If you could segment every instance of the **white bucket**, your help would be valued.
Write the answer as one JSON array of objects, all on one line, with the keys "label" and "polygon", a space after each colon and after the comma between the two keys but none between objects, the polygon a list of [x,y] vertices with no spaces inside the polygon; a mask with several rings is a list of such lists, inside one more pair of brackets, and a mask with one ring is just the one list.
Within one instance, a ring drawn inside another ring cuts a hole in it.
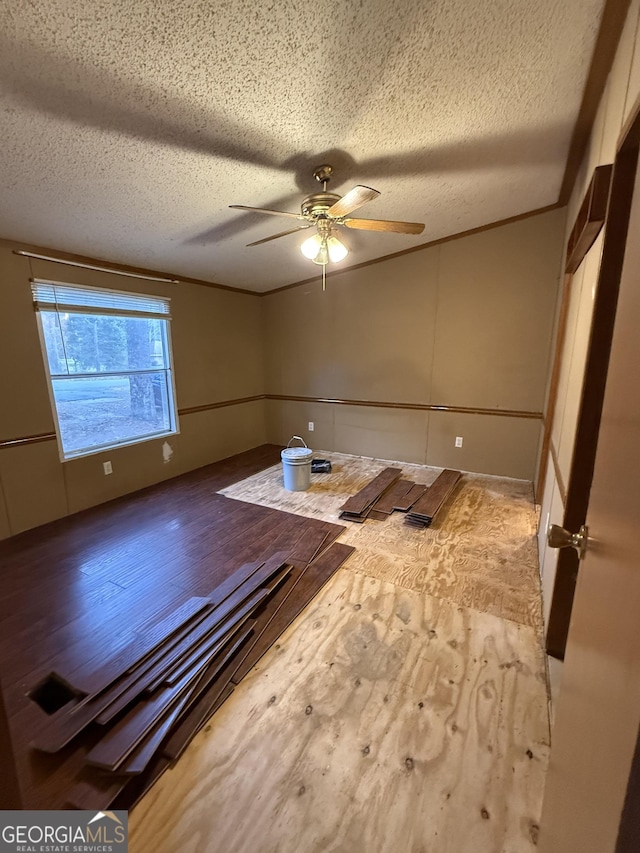
[{"label": "white bucket", "polygon": [[[313,451],[307,447],[303,439],[298,436],[293,436],[286,449],[281,452],[281,456],[283,465],[284,483],[285,489],[291,491],[302,491],[307,489],[310,485],[311,463]],[[299,440],[305,446],[301,447],[291,447],[289,446],[294,439]]]}]

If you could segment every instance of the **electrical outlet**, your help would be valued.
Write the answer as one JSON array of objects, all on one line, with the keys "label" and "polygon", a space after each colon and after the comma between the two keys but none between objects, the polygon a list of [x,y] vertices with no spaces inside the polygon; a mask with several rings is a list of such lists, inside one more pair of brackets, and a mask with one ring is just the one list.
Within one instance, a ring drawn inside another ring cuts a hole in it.
[{"label": "electrical outlet", "polygon": [[104,475],[108,475],[112,474],[112,465],[110,461],[107,461],[103,463]]},{"label": "electrical outlet", "polygon": [[314,430],[314,423],[315,422],[311,421],[309,422],[308,423],[308,431],[313,432]]},{"label": "electrical outlet", "polygon": [[455,439],[455,447],[460,449],[463,445],[463,437],[459,436],[458,435]]}]

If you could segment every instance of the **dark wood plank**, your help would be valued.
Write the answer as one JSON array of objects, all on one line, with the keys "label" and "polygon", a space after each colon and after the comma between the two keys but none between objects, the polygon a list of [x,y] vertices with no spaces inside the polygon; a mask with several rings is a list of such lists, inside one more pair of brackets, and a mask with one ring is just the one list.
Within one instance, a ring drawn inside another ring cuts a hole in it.
[{"label": "dark wood plank", "polygon": [[379,511],[375,509],[370,509],[367,514],[367,518],[370,518],[374,520],[380,521],[384,521],[388,519],[390,513]]},{"label": "dark wood plank", "polygon": [[[252,612],[249,608],[243,608],[243,611],[233,616],[223,624],[221,631],[217,631],[209,637],[205,643],[196,647],[192,654],[180,661],[164,678],[164,683],[168,685],[175,684],[185,673],[189,668],[205,655],[214,650],[220,651],[237,635],[242,627],[243,622],[247,620]],[[269,605],[279,587],[284,584],[294,569],[290,566],[285,566],[263,587],[269,594],[263,606],[258,605],[255,610],[260,611]],[[157,682],[149,686],[149,690],[153,690],[161,685]]]},{"label": "dark wood plank", "polygon": [[159,526],[169,524],[179,518],[181,534],[184,524],[189,524],[192,507],[206,508],[207,501],[215,492],[280,462],[281,447],[276,445],[261,446],[113,500],[105,504],[98,505],[27,531],[0,542],[0,558],[10,563],[13,557],[19,559],[22,572],[7,572],[2,581],[14,576],[21,576],[29,567],[37,573],[39,558],[47,555],[50,561],[52,547],[55,551],[57,573],[62,567],[58,564],[70,556],[73,560],[75,572],[100,542],[107,550],[112,543],[127,540],[150,521]]},{"label": "dark wood plank", "polygon": [[119,774],[133,776],[143,773],[158,751],[162,743],[165,739],[189,701],[189,692],[187,691],[169,711],[151,730],[133,750],[126,760],[122,762],[118,770]]},{"label": "dark wood plank", "polygon": [[[226,666],[226,672],[221,673],[212,690],[205,691],[176,729],[163,748],[164,755],[175,757],[181,753],[193,736],[232,691],[233,685],[228,682],[231,672],[235,670],[234,682],[240,677],[239,664],[243,669],[247,662],[246,649]],[[341,564],[355,550],[350,546],[335,544],[304,571],[300,573],[299,580],[309,573],[305,587],[304,596],[299,596],[294,606],[289,606],[288,612],[280,617],[281,630],[289,624]],[[261,638],[263,648],[259,648],[252,642],[248,648],[258,660],[266,649],[264,632]],[[143,755],[146,765],[153,751],[149,747]],[[292,597],[289,595],[276,609],[276,613],[281,613],[283,609],[282,604]],[[159,734],[153,741],[155,749],[160,739]],[[274,619],[268,618],[266,627],[274,624]],[[137,769],[134,761],[129,769]],[[292,591],[299,585],[295,581]],[[172,726],[175,719],[172,714]]]},{"label": "dark wood plank", "polygon": [[[206,597],[193,597],[152,627],[139,638],[139,640],[108,661],[100,671],[96,673],[94,684],[89,685],[91,694],[100,692],[121,676],[123,672],[145,660],[145,658],[159,647],[178,635],[188,625],[197,624],[197,617],[204,618],[203,614],[211,608],[213,603]],[[62,673],[54,673],[64,682],[85,693],[88,685],[76,686]]]},{"label": "dark wood plank", "polygon": [[282,633],[308,604],[341,565],[345,562],[356,548],[342,543],[335,543],[307,567],[294,589],[294,594],[290,595],[269,623],[257,642],[246,656],[238,669],[234,672],[232,681],[236,684],[245,676]]},{"label": "dark wood plank", "polygon": [[[89,754],[86,759],[90,764],[114,771],[138,742],[172,705],[218,653],[221,649],[215,645],[183,672],[181,679],[161,689],[147,699],[137,702],[125,717],[117,723]],[[216,636],[221,640],[231,627],[238,628],[270,593],[269,589],[256,589],[250,597],[246,598],[248,590],[243,585],[192,632],[165,657],[132,684],[129,689],[122,693],[97,716],[91,718],[103,725],[112,720],[154,682],[158,675],[178,660],[206,633],[226,619]],[[71,740],[71,729],[65,729],[58,733],[58,739],[40,737],[36,743],[38,749],[49,752],[55,752]],[[265,581],[274,573],[276,564],[281,563],[281,553],[274,560],[268,561],[247,583],[257,584]],[[278,584],[285,578],[286,574],[278,572]],[[84,714],[81,721],[83,729],[87,723]]]},{"label": "dark wood plank", "polygon": [[413,517],[409,515],[405,519],[405,525],[419,529],[424,529],[430,526],[432,518],[427,518]]},{"label": "dark wood plank", "polygon": [[342,512],[339,514],[339,518],[348,521],[355,523],[364,523],[368,515],[369,510],[366,510],[361,514],[346,512]]},{"label": "dark wood plank", "polygon": [[[180,682],[186,673],[195,668],[202,657],[207,658],[216,652],[219,643],[228,633],[230,629],[238,629],[241,625],[269,594],[268,590],[258,589],[239,608],[234,596],[229,599],[231,603],[228,609],[223,604],[224,614],[220,614],[217,609],[179,644],[173,647],[169,653],[158,660],[148,669],[142,673],[136,671],[132,676],[128,688],[115,697],[94,719],[99,725],[106,725],[144,692],[152,693],[162,685],[173,669],[195,650],[202,650],[202,640],[211,638],[216,640],[205,653],[195,657],[190,668],[183,672],[182,678],[166,683],[171,687]],[[233,616],[229,616],[230,611],[236,611]]]},{"label": "dark wood plank", "polygon": [[192,739],[207,721],[233,692],[235,686],[228,682],[219,694],[205,693],[189,712],[179,727],[163,747],[163,754],[173,762],[181,756]]},{"label": "dark wood plank", "polygon": [[[215,608],[201,620],[192,627],[188,622],[186,631],[176,633],[151,656],[147,654],[141,659],[106,690],[67,711],[56,714],[33,743],[34,748],[47,752],[56,752],[64,747],[88,725],[95,720],[104,725],[120,712],[144,690],[148,688],[201,639],[211,633],[259,587],[281,569],[285,553],[279,552],[256,570]],[[263,594],[253,598],[251,608],[256,607],[267,594],[267,589]],[[239,579],[236,573],[233,583],[226,586],[225,591]],[[155,638],[160,632],[150,632],[149,636]],[[226,627],[218,632],[221,637],[226,631]]]},{"label": "dark wood plank", "polygon": [[355,495],[349,498],[342,507],[341,506],[339,511],[351,513],[362,513],[388,488],[399,479],[402,473],[401,469],[389,467],[383,470]]},{"label": "dark wood plank", "polygon": [[[248,504],[243,504],[249,513],[248,520],[240,526],[236,527],[234,534],[210,551],[204,565],[198,561],[194,561],[189,570],[189,589],[209,594],[211,587],[208,578],[213,575],[216,579],[216,587],[231,573],[239,563],[258,558],[264,559],[281,550],[288,553],[308,530],[308,521],[301,517]],[[221,496],[221,500],[237,503]],[[256,519],[255,523],[251,521],[252,513]],[[315,522],[319,525],[325,522]]]},{"label": "dark wood plank", "polygon": [[311,562],[318,557],[323,550],[329,546],[332,541],[336,538],[336,534],[332,533],[330,530],[327,530],[324,536],[311,556],[307,564]]},{"label": "dark wood plank", "polygon": [[128,777],[128,783],[109,804],[115,810],[120,809],[131,810],[152,787],[171,765],[171,761],[161,754],[155,756],[145,773],[132,777]]},{"label": "dark wood plank", "polygon": [[295,593],[298,584],[308,567],[294,569],[289,577],[277,595],[273,596],[255,615],[256,619],[253,635],[250,642],[243,647],[243,654],[236,657],[236,661],[239,667],[252,650],[254,646],[260,642],[281,609],[286,603],[289,597]]},{"label": "dark wood plank", "polygon": [[69,792],[65,802],[65,807],[83,810],[96,810],[108,807],[113,801],[124,789],[129,781],[129,777],[112,774],[102,774],[91,768],[86,768],[83,774]]},{"label": "dark wood plank", "polygon": [[211,716],[231,694],[235,686],[229,682],[220,693],[214,696],[206,692],[193,707],[163,748],[163,754],[173,762],[181,756],[193,738]]},{"label": "dark wood plank", "polygon": [[174,706],[205,669],[210,660],[205,659],[188,671],[179,682],[172,686],[163,688],[151,696],[139,702],[122,718],[117,722],[93,748],[85,758],[88,763],[106,770],[115,771],[161,718]]},{"label": "dark wood plank", "polygon": [[[3,636],[0,640],[0,657],[11,654],[15,637],[19,632],[23,643],[30,645],[39,642],[51,629],[78,628],[78,603],[70,598],[61,589],[60,579],[56,577],[47,592],[42,590],[44,596],[14,596],[0,605],[7,615],[2,619],[2,632]],[[110,581],[93,586],[83,598],[87,607],[86,622],[90,625],[90,614],[98,610],[105,615],[118,612],[120,608],[126,606],[127,591]],[[40,594],[42,585],[37,585]]]},{"label": "dark wood plank", "polygon": [[[165,618],[191,596],[171,584],[160,585],[148,578],[133,591],[123,590],[123,594],[110,600],[102,607],[84,610],[85,597],[81,596],[77,604],[79,617],[56,629],[54,608],[48,623],[51,632],[49,641],[46,634],[31,637],[24,647],[29,650],[29,655],[2,655],[7,688],[11,691],[18,683],[27,689],[52,672],[59,672],[82,693],[91,693],[94,685],[93,675],[103,664],[118,655],[127,647],[138,643],[143,629]],[[6,635],[2,649],[13,646]],[[92,643],[85,642],[87,635],[91,637]]]},{"label": "dark wood plank", "polygon": [[438,510],[455,486],[461,477],[461,473],[450,469],[445,469],[436,479],[423,496],[413,506],[408,516],[421,518],[425,520],[431,521],[436,514]]},{"label": "dark wood plank", "polygon": [[220,630],[213,633],[200,644],[196,645],[192,653],[185,657],[180,658],[176,664],[148,688],[148,692],[152,692],[163,684],[171,686],[178,682],[184,675],[191,668],[201,659],[207,655],[221,651],[242,627],[244,623],[249,619],[250,613],[245,612],[240,619],[236,620],[232,618],[230,626],[225,623]]},{"label": "dark wood plank", "polygon": [[[146,640],[133,646],[138,666],[121,672],[119,680],[109,682],[109,687],[94,696],[89,695],[76,704],[64,707],[59,711],[48,718],[39,728],[36,740],[30,744],[35,748],[47,752],[56,752],[61,749],[75,737],[121,694],[140,677],[140,672],[144,672],[153,665],[158,646],[157,639],[164,636],[165,649],[170,649],[194,628],[207,619],[212,607],[211,602],[206,599],[196,599],[198,606],[195,615],[185,622],[184,615],[192,610],[193,606],[187,609],[179,608],[180,614],[173,613],[150,631]],[[61,682],[72,683],[63,676],[59,676]],[[132,660],[131,655],[119,660],[121,665],[123,660]],[[150,644],[154,644],[152,652],[147,651]],[[207,603],[204,608],[198,605],[203,601]],[[174,629],[178,621],[181,627]]]},{"label": "dark wood plank", "polygon": [[370,518],[373,511],[380,513],[390,514],[394,511],[396,502],[403,498],[415,484],[411,481],[400,479],[391,485],[375,502],[369,514]]},{"label": "dark wood plank", "polygon": [[210,697],[219,697],[230,683],[232,670],[237,667],[237,663],[243,656],[245,648],[252,643],[255,626],[254,619],[242,631],[237,634],[233,641],[222,655],[216,657],[203,671],[201,676],[190,693],[183,713],[178,721],[179,725],[185,716],[189,715],[192,709],[199,701],[202,696],[206,694]]},{"label": "dark wood plank", "polygon": [[238,661],[244,658],[244,652],[247,645],[252,643],[252,634],[238,639],[222,659],[214,661],[204,672],[190,697],[190,703],[184,714],[178,721],[162,749],[164,755],[176,758],[186,747],[203,722],[233,691],[234,686],[231,682],[231,678],[238,665]]},{"label": "dark wood plank", "polygon": [[[234,514],[250,513],[250,506],[240,503],[226,505],[216,493],[206,495],[195,489],[181,498],[184,504],[180,512],[189,514],[181,520],[180,536],[168,535],[167,527],[171,524],[172,516],[164,502],[177,488],[173,480],[166,485],[168,495],[130,496],[133,506],[127,513],[124,506],[113,507],[109,504],[70,518],[79,518],[75,529],[52,531],[52,542],[39,542],[41,527],[32,532],[33,540],[24,543],[25,564],[20,572],[11,575],[0,591],[0,596],[6,596],[8,589],[22,595],[36,580],[47,585],[66,577],[78,579],[78,572],[95,580],[113,579],[115,573],[125,583],[140,575],[140,569],[126,573],[120,569],[129,565],[131,555],[135,553],[138,567],[155,562],[155,576],[165,578],[165,566],[171,567],[171,577],[176,563],[185,553],[185,542],[190,542],[189,533],[201,527],[205,522],[217,542]],[[39,567],[53,546],[59,564],[54,575],[40,576]],[[25,533],[8,540],[0,541],[0,556],[6,550],[11,551],[15,539],[22,543]],[[84,517],[98,509],[109,514],[107,519]],[[198,547],[207,546],[209,537],[202,537],[194,541]],[[35,603],[20,597],[21,606],[31,607]],[[190,549],[186,552],[191,561],[194,556]],[[103,541],[101,547],[91,535]]]},{"label": "dark wood plank", "polygon": [[[202,543],[195,542],[192,547],[186,550],[183,558],[172,573],[172,583],[191,593],[208,594],[212,588],[216,588],[242,563],[264,558],[280,548],[273,546],[276,534],[287,530],[288,524],[286,517],[272,517],[267,507],[258,507],[255,512],[251,504],[241,503],[242,511],[236,520],[230,523],[226,529],[209,541],[208,545],[203,547]],[[232,506],[238,503],[222,496],[217,496],[217,500],[228,500]],[[290,542],[285,538],[286,545]]]},{"label": "dark wood plank", "polygon": [[0,810],[17,810],[22,808],[22,801],[16,769],[8,717],[6,711],[3,696],[0,691],[0,754],[2,758],[2,771],[0,775]]},{"label": "dark wood plank", "polygon": [[[50,753],[55,753],[62,749],[74,739],[106,709],[110,707],[123,695],[127,695],[127,702],[131,700],[130,692],[132,686],[136,685],[135,696],[141,691],[137,688],[145,674],[156,664],[156,656],[149,658],[146,654],[140,666],[124,672],[119,679],[112,683],[109,688],[93,697],[89,696],[79,703],[70,708],[66,707],[49,718],[47,722],[40,728],[35,740],[30,745],[35,749]],[[189,628],[175,635],[168,641],[166,649],[171,649],[191,632]],[[203,611],[205,624],[209,622],[208,611]],[[159,651],[161,657],[166,654],[166,650]],[[197,625],[201,625],[203,620],[199,620]]]},{"label": "dark wood plank", "polygon": [[112,691],[100,697],[99,701],[103,706],[105,695],[109,695],[111,700],[94,720],[101,725],[107,724],[143,691],[153,692],[164,680],[191,652],[201,648],[201,641],[211,639],[219,641],[232,629],[236,629],[269,594],[270,590],[259,587],[275,572],[279,573],[279,568],[282,564],[282,556],[280,552],[274,560],[267,562],[218,607],[214,608],[204,620],[177,643],[152,658],[141,668],[135,668],[125,680],[115,685]]},{"label": "dark wood plank", "polygon": [[214,589],[208,597],[211,600],[217,605],[221,604],[241,586],[247,582],[257,571],[263,568],[265,561],[260,559],[242,565],[238,570],[234,572],[224,581]]},{"label": "dark wood plank", "polygon": [[278,597],[271,600],[253,630],[260,633],[258,645],[251,636],[222,670],[215,673],[215,680],[211,688],[207,690],[179,724],[163,748],[164,754],[174,758],[181,754],[192,737],[203,723],[230,693],[233,686],[240,679],[239,670],[243,669],[249,655],[259,658],[273,641],[266,640],[270,629],[274,636],[275,616],[281,613],[283,606],[292,596],[300,581],[307,572],[311,571],[311,580],[306,585],[305,591],[298,598],[294,606],[289,606],[288,615],[280,620],[281,628],[276,637],[304,607],[337,568],[355,550],[350,546],[334,544],[306,569],[294,570],[281,589]]},{"label": "dark wood plank", "polygon": [[394,509],[403,512],[409,511],[417,501],[418,499],[422,497],[427,490],[427,486],[419,484],[414,484],[410,490],[406,493],[402,499],[397,501]]},{"label": "dark wood plank", "polygon": [[[194,695],[196,699],[209,684],[203,683],[201,678],[193,687],[177,704],[152,730],[134,750],[118,772],[130,775],[136,775],[144,771],[182,714],[189,710],[194,704]],[[234,641],[225,654],[219,658],[218,666],[221,670],[227,662],[251,634],[254,627],[254,622],[250,622],[235,634]],[[210,678],[216,677],[214,670]]]},{"label": "dark wood plank", "polygon": [[323,528],[319,529],[300,539],[294,548],[287,555],[288,561],[295,565],[300,564],[305,565],[312,561],[329,535],[328,531]]}]

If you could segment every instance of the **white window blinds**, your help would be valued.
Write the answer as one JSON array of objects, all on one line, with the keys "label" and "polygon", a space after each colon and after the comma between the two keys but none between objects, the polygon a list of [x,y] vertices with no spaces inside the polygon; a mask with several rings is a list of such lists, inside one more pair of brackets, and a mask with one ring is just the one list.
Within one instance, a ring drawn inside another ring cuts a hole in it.
[{"label": "white window blinds", "polygon": [[160,317],[171,320],[169,298],[99,288],[79,286],[39,280],[33,280],[31,287],[36,309],[40,311],[55,311],[62,313],[114,314],[145,317]]}]

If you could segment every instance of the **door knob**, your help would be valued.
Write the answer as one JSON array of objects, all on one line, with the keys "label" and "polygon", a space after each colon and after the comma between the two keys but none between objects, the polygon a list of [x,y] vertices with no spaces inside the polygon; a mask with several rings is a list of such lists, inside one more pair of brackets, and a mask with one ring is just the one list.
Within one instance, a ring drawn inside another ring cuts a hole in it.
[{"label": "door knob", "polygon": [[553,524],[549,526],[547,533],[547,542],[550,547],[555,548],[574,547],[578,552],[579,558],[583,560],[587,548],[588,538],[588,527],[583,524],[577,533],[572,533],[558,525]]}]

